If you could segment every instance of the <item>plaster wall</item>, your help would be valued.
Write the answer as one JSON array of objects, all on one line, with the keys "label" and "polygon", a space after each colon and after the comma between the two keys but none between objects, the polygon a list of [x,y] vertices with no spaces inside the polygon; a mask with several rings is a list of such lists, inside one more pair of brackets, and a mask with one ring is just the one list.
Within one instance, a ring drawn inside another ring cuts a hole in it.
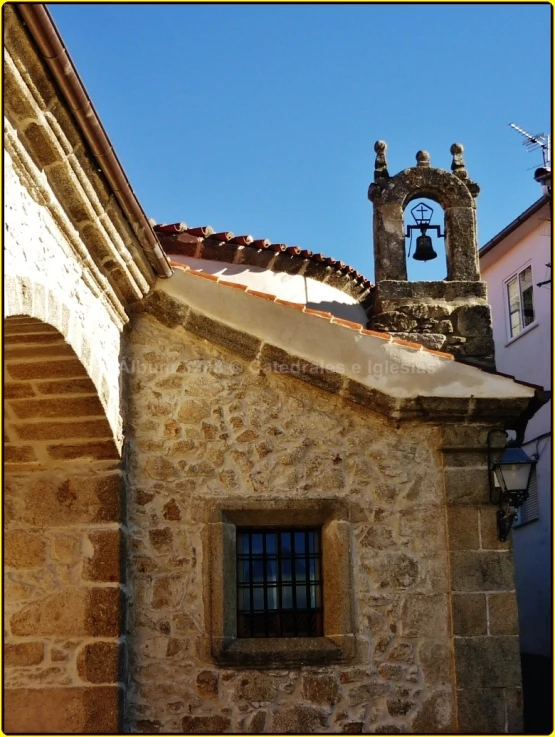
[{"label": "plaster wall", "polygon": [[[128,510],[130,603],[128,629],[130,636],[127,728],[140,732],[428,732],[450,732],[455,728],[453,643],[450,620],[450,591],[439,427],[410,423],[400,427],[370,411],[278,373],[265,373],[237,356],[181,329],[164,327],[150,315],[133,315],[126,341],[129,411],[127,470],[130,493]],[[340,501],[347,506],[353,577],[352,594],[356,655],[340,663],[269,668],[218,666],[211,654],[209,635],[211,623],[207,508],[236,502],[266,504],[275,510],[298,503],[318,505],[323,498]]]},{"label": "plaster wall", "polygon": [[[492,310],[497,370],[513,375],[518,379],[537,384],[551,390],[551,286],[537,287],[537,282],[550,278],[552,271],[545,266],[552,262],[549,210],[547,205],[533,217],[533,223],[527,223],[494,248],[482,261],[482,275],[488,286],[488,295]],[[539,519],[517,528],[513,531],[522,652],[548,656],[551,652],[551,584],[552,580],[551,553],[551,429],[552,402],[548,402],[530,421],[526,430],[524,449],[531,456],[539,451],[540,456],[537,468],[539,507]],[[508,327],[508,311],[505,281],[531,263],[534,288],[535,321],[515,338],[511,339]]]},{"label": "plaster wall", "polygon": [[[9,152],[4,151],[4,240],[5,316],[26,315],[37,318],[56,327],[71,346],[86,369],[96,388],[118,447],[122,442],[122,422],[120,413],[119,366],[120,334],[124,322],[108,305],[104,296],[89,277],[86,264],[77,257],[67,234],[54,217],[44,198],[43,191],[55,202],[55,197],[44,174],[33,172],[36,183],[27,178],[21,161],[15,162]],[[75,237],[79,238],[78,233],[68,224]]]},{"label": "plaster wall", "polygon": [[294,303],[306,305],[311,308],[329,312],[337,317],[366,325],[368,319],[364,309],[355,298],[330,285],[302,275],[271,271],[260,267],[242,264],[230,264],[178,255],[173,255],[173,261],[187,265],[192,269],[222,277],[228,281],[244,285],[254,290],[274,295],[280,299]]}]

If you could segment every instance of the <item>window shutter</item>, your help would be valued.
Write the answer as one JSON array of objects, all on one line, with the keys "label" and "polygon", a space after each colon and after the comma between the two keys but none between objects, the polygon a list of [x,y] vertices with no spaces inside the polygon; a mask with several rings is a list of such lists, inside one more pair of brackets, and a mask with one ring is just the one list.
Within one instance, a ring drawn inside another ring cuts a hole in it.
[{"label": "window shutter", "polygon": [[518,509],[516,518],[513,526],[518,527],[535,520],[539,519],[539,505],[536,470],[535,467],[532,472],[530,483],[528,500]]}]

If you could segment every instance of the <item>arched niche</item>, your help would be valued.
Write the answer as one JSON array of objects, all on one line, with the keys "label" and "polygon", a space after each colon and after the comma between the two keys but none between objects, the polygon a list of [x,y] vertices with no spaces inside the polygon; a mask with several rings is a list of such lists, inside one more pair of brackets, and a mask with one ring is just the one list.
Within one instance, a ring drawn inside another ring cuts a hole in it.
[{"label": "arched niche", "polygon": [[[454,173],[429,166],[429,153],[422,151],[417,153],[417,167],[407,168],[391,178],[387,172],[385,161],[385,143],[377,142],[375,148],[378,155],[376,159],[375,181],[369,188],[369,198],[374,204],[374,237],[375,277],[377,282],[384,280],[407,280],[406,252],[404,222],[404,211],[409,203],[420,197],[432,200],[443,208],[445,219],[445,245],[448,281],[479,281],[475,198],[480,188],[468,179],[461,156],[462,146],[455,144],[452,148]],[[378,150],[378,143],[383,146]]]}]

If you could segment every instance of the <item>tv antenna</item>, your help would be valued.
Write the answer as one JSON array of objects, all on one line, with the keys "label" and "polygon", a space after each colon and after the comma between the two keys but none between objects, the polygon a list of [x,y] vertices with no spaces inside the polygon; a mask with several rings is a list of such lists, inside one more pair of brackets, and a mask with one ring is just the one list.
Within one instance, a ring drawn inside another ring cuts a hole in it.
[{"label": "tv antenna", "polygon": [[545,169],[551,169],[550,150],[550,136],[544,133],[540,133],[535,135],[531,134],[514,123],[510,123],[509,126],[522,135],[526,140],[523,141],[523,145],[531,152],[541,148],[543,160],[543,165]]}]

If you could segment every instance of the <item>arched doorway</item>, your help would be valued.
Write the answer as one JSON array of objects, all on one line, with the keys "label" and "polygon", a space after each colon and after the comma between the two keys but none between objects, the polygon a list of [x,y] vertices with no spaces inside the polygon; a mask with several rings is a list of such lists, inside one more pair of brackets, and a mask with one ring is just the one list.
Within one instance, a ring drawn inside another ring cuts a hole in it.
[{"label": "arched doorway", "polygon": [[122,486],[120,456],[97,391],[76,353],[56,328],[37,319],[21,315],[5,319],[4,525],[5,555],[4,565],[5,665],[4,732],[85,733],[119,731],[121,688],[120,638],[123,618],[122,583],[123,579]]}]

